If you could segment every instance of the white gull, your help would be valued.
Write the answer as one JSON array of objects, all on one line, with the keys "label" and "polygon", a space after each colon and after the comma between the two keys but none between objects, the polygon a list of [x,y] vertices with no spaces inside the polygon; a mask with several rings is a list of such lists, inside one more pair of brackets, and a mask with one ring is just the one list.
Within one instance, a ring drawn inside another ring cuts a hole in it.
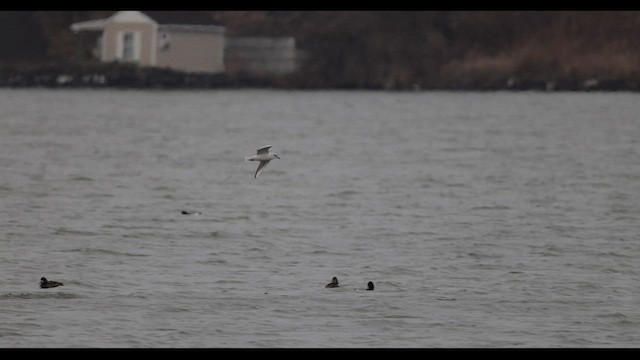
[{"label": "white gull", "polygon": [[280,159],[277,154],[270,152],[271,145],[267,145],[258,149],[256,155],[245,157],[245,161],[261,161],[255,173],[254,178],[258,178],[257,177],[264,169],[269,162],[275,158]]}]

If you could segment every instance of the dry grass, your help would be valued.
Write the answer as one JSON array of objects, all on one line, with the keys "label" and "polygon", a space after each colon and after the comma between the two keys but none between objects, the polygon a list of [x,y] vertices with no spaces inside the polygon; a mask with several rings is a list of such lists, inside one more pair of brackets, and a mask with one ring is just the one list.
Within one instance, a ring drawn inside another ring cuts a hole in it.
[{"label": "dry grass", "polygon": [[453,60],[442,67],[440,76],[443,81],[458,85],[476,87],[482,84],[493,86],[514,79],[524,79],[528,81],[539,82],[554,81],[579,83],[593,79],[636,79],[640,77],[640,54],[611,46],[600,49],[585,49],[567,42],[557,41],[547,44],[532,42],[492,56],[484,54],[471,53],[461,60]]}]

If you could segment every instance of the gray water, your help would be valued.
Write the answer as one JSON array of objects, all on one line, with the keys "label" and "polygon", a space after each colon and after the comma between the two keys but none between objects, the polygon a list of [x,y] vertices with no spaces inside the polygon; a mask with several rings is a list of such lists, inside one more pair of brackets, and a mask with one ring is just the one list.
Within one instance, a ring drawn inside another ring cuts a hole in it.
[{"label": "gray water", "polygon": [[[638,347],[640,340],[640,129],[637,93],[497,93],[296,91],[242,90],[226,91],[0,90],[0,347],[205,347],[209,348],[330,347]],[[268,143],[279,156],[254,180],[256,165],[243,159]],[[63,287],[41,290],[38,285],[41,276],[64,283]],[[336,275],[342,286],[331,290],[323,287]],[[375,291],[363,291],[368,281],[375,282]],[[202,214],[182,215],[182,209]]]}]

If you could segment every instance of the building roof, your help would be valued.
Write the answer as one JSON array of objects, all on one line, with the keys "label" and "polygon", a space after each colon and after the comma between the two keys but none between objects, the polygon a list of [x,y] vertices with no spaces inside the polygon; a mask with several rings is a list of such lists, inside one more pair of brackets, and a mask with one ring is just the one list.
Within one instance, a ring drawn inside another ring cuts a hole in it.
[{"label": "building roof", "polygon": [[219,25],[213,25],[213,23],[207,14],[201,11],[148,11],[144,12],[136,11],[118,11],[108,18],[78,22],[71,25],[72,31],[76,32],[86,30],[95,31],[102,30],[106,24],[113,22],[155,23],[168,30],[173,31],[206,32],[223,32],[225,28]]},{"label": "building roof", "polygon": [[156,22],[151,18],[143,13],[139,11],[119,11],[110,17],[109,20],[113,22],[124,22],[143,23]]},{"label": "building roof", "polygon": [[106,19],[92,20],[91,20],[74,23],[71,26],[71,30],[75,32],[81,31],[92,30],[102,30],[104,27],[107,22],[108,24],[109,18]]},{"label": "building roof", "polygon": [[159,24],[172,24],[195,25],[218,25],[211,18],[207,12],[203,11],[144,11],[144,13],[153,19]]}]

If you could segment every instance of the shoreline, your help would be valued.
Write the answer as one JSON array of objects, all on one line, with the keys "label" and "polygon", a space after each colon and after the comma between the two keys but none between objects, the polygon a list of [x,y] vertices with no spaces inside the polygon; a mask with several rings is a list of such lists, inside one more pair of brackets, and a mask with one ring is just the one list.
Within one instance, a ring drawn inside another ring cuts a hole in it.
[{"label": "shoreline", "polygon": [[303,71],[285,75],[267,74],[189,73],[167,68],[147,67],[140,67],[130,64],[111,63],[105,64],[28,64],[0,66],[0,88],[109,88],[132,89],[221,89],[270,88],[286,90],[358,90],[417,91],[536,91],[553,92],[557,91],[586,92],[591,91],[614,92],[622,91],[633,92],[640,92],[640,79],[630,78],[602,77],[582,78],[574,77],[546,80],[540,75],[489,76],[485,73],[477,76],[469,75],[465,79],[455,78],[450,79],[440,78],[437,84],[399,83],[391,85],[385,84],[369,84],[365,85],[337,84],[321,86],[315,86],[307,82]]}]

